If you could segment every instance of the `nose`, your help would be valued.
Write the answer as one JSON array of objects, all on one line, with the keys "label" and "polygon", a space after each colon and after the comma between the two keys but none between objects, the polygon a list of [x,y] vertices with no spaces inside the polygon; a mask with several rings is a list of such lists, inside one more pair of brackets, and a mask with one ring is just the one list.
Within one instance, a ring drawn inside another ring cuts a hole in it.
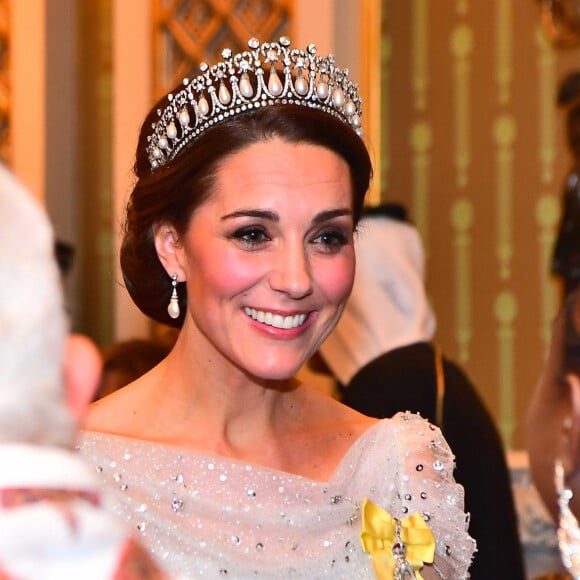
[{"label": "nose", "polygon": [[312,275],[310,262],[302,243],[291,247],[285,246],[280,249],[275,255],[269,278],[270,287],[275,291],[284,293],[293,299],[298,299],[303,298],[311,294],[313,290],[312,285]]}]

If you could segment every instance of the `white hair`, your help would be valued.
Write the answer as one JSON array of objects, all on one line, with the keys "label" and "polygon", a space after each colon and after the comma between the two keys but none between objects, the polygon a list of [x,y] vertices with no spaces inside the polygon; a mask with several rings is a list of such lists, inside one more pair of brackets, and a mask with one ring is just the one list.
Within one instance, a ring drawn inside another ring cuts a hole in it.
[{"label": "white hair", "polygon": [[54,238],[48,219],[41,207],[7,169],[0,165],[0,392],[0,442],[23,442],[54,445],[70,445],[74,435],[74,421],[68,410],[63,382],[63,351],[67,328],[60,277],[54,254]]}]

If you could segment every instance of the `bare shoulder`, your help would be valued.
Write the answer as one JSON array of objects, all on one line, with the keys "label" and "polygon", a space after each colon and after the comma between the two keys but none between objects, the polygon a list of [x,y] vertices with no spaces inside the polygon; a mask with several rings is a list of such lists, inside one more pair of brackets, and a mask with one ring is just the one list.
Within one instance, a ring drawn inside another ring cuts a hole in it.
[{"label": "bare shoulder", "polygon": [[91,404],[88,409],[83,425],[84,430],[112,433],[121,435],[127,433],[132,416],[138,413],[140,396],[142,389],[136,381]]},{"label": "bare shoulder", "polygon": [[[379,420],[365,415],[345,405],[339,401],[325,394],[307,387],[303,387],[304,406],[308,409],[308,414],[310,421],[316,425],[318,430],[327,431],[331,433],[344,435],[350,439],[356,439],[371,427],[376,424]],[[306,420],[304,424],[309,423]]]},{"label": "bare shoulder", "polygon": [[379,420],[364,415],[346,406],[329,396],[302,386],[298,398],[299,414],[286,413],[286,422],[284,426],[284,444],[288,446],[286,470],[322,481],[330,480],[342,460],[353,446]]}]

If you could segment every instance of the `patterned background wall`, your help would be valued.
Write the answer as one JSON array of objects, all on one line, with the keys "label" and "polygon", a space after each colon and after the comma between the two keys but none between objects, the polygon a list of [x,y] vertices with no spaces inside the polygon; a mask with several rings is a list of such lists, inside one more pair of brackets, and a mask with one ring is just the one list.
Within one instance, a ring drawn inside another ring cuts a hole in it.
[{"label": "patterned background wall", "polygon": [[564,140],[564,114],[554,105],[558,83],[566,73],[580,67],[580,50],[555,51],[541,30],[538,3],[532,0],[439,0],[435,3],[428,0],[382,0],[381,95],[381,197],[404,202],[421,232],[428,251],[428,290],[438,316],[437,340],[468,372],[493,413],[508,447],[523,447],[522,420],[546,352],[552,319],[561,299],[559,285],[549,274],[549,263],[560,214],[560,194],[571,159]]},{"label": "patterned background wall", "polygon": [[263,40],[276,40],[283,34],[289,35],[293,1],[287,0],[153,0],[154,40],[154,94],[158,98],[175,86],[184,78],[197,74],[199,64],[204,61],[214,63],[224,47],[230,48],[235,52],[247,48],[247,38],[255,36]]}]

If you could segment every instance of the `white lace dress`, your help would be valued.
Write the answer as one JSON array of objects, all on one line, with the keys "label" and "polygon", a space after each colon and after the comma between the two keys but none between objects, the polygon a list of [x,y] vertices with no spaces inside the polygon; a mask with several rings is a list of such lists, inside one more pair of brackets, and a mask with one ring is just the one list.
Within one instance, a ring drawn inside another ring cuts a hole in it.
[{"label": "white lace dress", "polygon": [[452,478],[454,458],[439,430],[418,416],[406,413],[379,422],[362,435],[349,450],[329,482],[322,482],[229,458],[210,455],[140,440],[94,432],[83,432],[79,445],[80,451],[100,475],[105,489],[112,490],[109,507],[128,522],[167,570],[177,576],[192,578],[299,578],[370,579],[376,577],[370,555],[363,551],[359,537],[361,529],[361,507],[366,497],[398,519],[419,511],[436,537],[436,552],[433,566],[440,577],[455,580],[466,578],[475,546],[467,532],[468,518],[464,512],[463,490]]}]

